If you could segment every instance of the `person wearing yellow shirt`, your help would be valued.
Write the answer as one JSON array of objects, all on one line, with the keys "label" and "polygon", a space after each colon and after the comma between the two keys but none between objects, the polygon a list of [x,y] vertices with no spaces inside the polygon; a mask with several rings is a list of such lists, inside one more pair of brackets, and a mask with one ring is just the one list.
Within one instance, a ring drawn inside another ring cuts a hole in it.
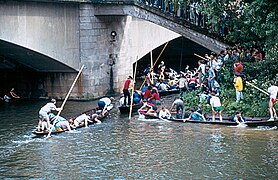
[{"label": "person wearing yellow shirt", "polygon": [[243,84],[241,76],[239,74],[235,74],[234,83],[234,84],[236,91],[236,102],[239,102],[242,98],[243,100],[243,92],[242,94],[243,88]]}]

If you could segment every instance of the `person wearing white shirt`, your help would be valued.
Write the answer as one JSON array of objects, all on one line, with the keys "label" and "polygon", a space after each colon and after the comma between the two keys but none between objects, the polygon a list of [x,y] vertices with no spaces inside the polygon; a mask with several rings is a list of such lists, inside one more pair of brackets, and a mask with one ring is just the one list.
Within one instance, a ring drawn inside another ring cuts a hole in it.
[{"label": "person wearing white shirt", "polygon": [[49,117],[48,113],[49,113],[54,110],[56,111],[60,111],[62,110],[61,108],[57,108],[55,104],[56,104],[56,100],[55,99],[51,99],[51,102],[48,103],[41,108],[39,112],[39,117],[38,128],[37,126],[38,131],[40,131],[41,125],[43,121],[46,121],[48,126],[48,128],[50,128],[50,124]]},{"label": "person wearing white shirt", "polygon": [[169,119],[171,116],[171,114],[168,109],[167,110],[165,106],[162,106],[162,108],[159,113],[159,118],[162,119]]},{"label": "person wearing white shirt", "polygon": [[269,107],[270,117],[269,121],[272,121],[277,118],[276,109],[275,111],[274,105],[277,99],[276,100],[277,96],[278,89],[277,85],[276,87],[273,80],[271,80],[270,83],[271,86],[268,88],[268,92],[270,97],[269,103]]}]

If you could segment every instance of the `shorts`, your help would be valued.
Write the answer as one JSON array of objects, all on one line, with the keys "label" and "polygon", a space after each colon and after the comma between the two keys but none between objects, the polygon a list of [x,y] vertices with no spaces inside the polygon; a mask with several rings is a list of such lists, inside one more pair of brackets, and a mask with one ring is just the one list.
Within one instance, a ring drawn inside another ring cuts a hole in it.
[{"label": "shorts", "polygon": [[222,106],[218,106],[213,108],[215,109],[213,110],[217,111],[221,111],[222,110]]},{"label": "shorts", "polygon": [[45,111],[39,111],[39,118],[45,118],[43,119],[49,118],[48,113]]},{"label": "shorts", "polygon": [[277,100],[277,99],[272,98],[270,99],[273,104],[274,105]]}]

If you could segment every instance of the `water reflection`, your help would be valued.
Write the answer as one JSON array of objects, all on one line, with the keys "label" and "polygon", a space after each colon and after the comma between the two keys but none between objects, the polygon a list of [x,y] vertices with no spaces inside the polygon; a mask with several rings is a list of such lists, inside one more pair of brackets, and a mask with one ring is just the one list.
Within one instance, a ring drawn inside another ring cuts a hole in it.
[{"label": "water reflection", "polygon": [[[63,178],[80,179],[186,179],[263,179],[276,179],[278,170],[277,156],[277,129],[257,129],[181,123],[166,122],[159,120],[138,120],[137,115],[129,120],[126,115],[120,115],[115,111],[101,124],[77,130],[72,133],[65,133],[54,136],[48,140],[41,138],[33,138],[31,132],[37,121],[37,111],[45,102],[28,102],[5,106],[0,106],[2,127],[0,125],[0,178],[9,178],[59,179]],[[69,102],[63,112],[64,116],[68,117],[95,106],[97,102]]]}]

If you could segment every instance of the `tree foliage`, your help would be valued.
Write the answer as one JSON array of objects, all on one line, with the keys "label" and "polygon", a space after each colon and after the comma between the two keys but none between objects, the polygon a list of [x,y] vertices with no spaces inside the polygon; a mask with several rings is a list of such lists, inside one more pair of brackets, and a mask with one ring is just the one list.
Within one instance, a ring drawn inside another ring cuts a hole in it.
[{"label": "tree foliage", "polygon": [[[210,18],[209,25],[219,27],[218,31],[221,31],[221,28],[227,28],[225,39],[237,45],[251,47],[255,46],[261,48],[265,53],[265,58],[272,60],[277,57],[278,45],[278,1],[274,0],[236,0],[202,0],[206,8],[206,12]],[[217,19],[217,25],[212,25],[215,23],[215,19]]]}]

